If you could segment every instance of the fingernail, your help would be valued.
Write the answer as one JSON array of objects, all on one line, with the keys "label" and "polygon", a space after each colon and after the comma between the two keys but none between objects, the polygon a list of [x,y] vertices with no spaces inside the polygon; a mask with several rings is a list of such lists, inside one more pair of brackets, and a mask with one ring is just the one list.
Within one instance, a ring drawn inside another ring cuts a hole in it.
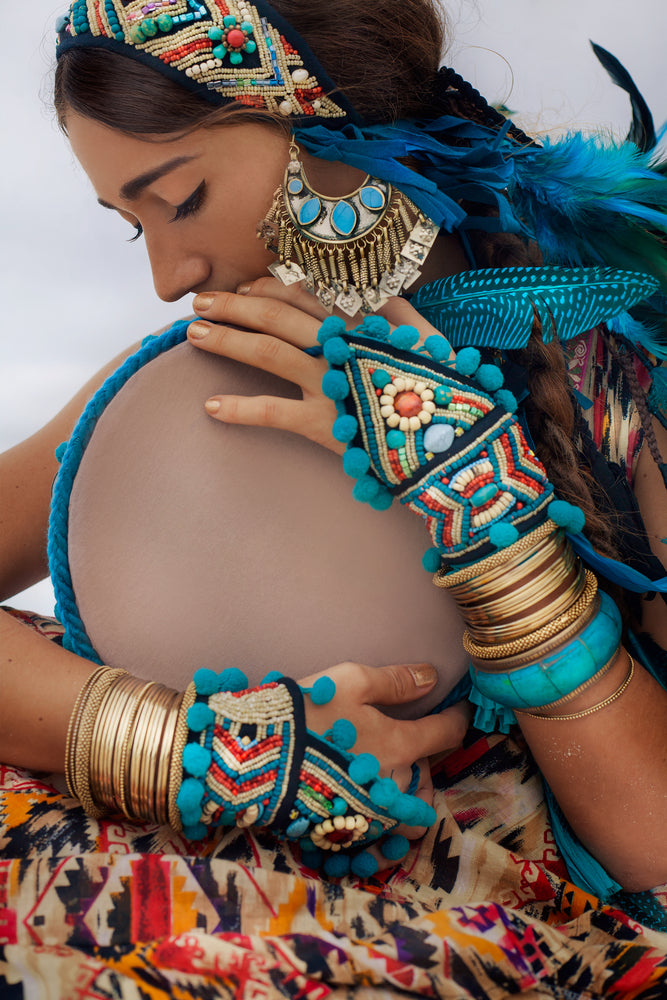
[{"label": "fingernail", "polygon": [[188,326],[188,336],[192,339],[201,339],[207,336],[210,331],[210,325],[207,323],[196,321]]},{"label": "fingernail", "polygon": [[215,300],[213,295],[199,294],[193,299],[193,307],[197,313],[210,309]]},{"label": "fingernail", "polygon": [[236,292],[239,295],[248,295],[251,289],[251,284],[247,283],[243,283],[237,287]]},{"label": "fingernail", "polygon": [[437,678],[437,673],[434,667],[429,664],[410,665],[409,670],[412,675],[415,682],[416,686],[428,686],[434,683]]},{"label": "fingernail", "polygon": [[221,404],[219,400],[215,399],[210,399],[206,401],[205,406],[206,411],[210,414],[216,414],[220,409]]}]

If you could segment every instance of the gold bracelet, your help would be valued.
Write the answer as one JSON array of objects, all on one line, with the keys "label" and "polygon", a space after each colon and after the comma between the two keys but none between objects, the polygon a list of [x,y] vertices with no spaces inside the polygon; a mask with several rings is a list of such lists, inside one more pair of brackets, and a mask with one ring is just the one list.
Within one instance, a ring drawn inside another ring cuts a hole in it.
[{"label": "gold bracelet", "polygon": [[475,641],[468,630],[463,633],[463,647],[470,656],[485,660],[495,660],[521,653],[557,636],[566,628],[578,620],[593,602],[598,589],[597,578],[590,570],[584,570],[585,586],[577,600],[563,613],[538,629],[510,642],[489,644],[480,644]]},{"label": "gold bracelet", "polygon": [[496,552],[477,563],[463,568],[459,570],[449,571],[444,567],[435,574],[434,581],[435,585],[442,588],[450,589],[457,586],[485,573],[505,566],[516,557],[525,556],[541,541],[560,531],[554,522],[548,520],[528,534],[524,535],[516,542],[506,548]]},{"label": "gold bracelet", "polygon": [[89,676],[81,688],[76,700],[70,718],[66,738],[66,742],[64,772],[69,793],[74,798],[79,798],[76,791],[75,764],[75,749],[78,737],[83,707],[90,689],[104,672],[112,669],[106,666],[98,666]]},{"label": "gold bracelet", "polygon": [[185,691],[177,715],[170,764],[168,790],[168,813],[169,825],[177,832],[182,831],[182,823],[179,809],[176,803],[178,792],[182,781],[183,771],[182,759],[188,736],[187,713],[189,709],[195,702],[197,695],[195,686],[192,682]]},{"label": "gold bracelet", "polygon": [[632,657],[629,653],[630,666],[629,671],[623,682],[618,689],[605,699],[589,708],[576,713],[565,715],[542,715],[518,709],[514,711],[532,718],[550,721],[571,721],[581,719],[593,714],[610,705],[623,695],[631,682],[634,675],[635,664]]}]

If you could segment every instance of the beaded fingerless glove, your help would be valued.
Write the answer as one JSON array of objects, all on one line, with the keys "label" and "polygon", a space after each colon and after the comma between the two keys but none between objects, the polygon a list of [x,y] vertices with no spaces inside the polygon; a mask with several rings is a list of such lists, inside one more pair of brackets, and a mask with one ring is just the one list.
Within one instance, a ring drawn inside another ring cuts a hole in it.
[{"label": "beaded fingerless glove", "polygon": [[[304,692],[294,680],[282,677],[248,690],[246,677],[237,669],[229,669],[218,675],[208,669],[197,671],[186,710],[187,740],[182,756],[184,777],[169,807],[172,825],[181,826],[188,839],[198,839],[214,826],[260,827],[300,845],[306,864],[319,865],[324,851],[324,869],[330,875],[344,875],[351,869],[357,876],[373,874],[378,864],[363,848],[403,822],[412,825],[428,825],[436,819],[432,808],[410,793],[401,793],[393,779],[379,778],[379,763],[373,755],[349,752],[357,739],[353,724],[341,718],[323,738],[305,727],[304,694],[320,704],[328,702],[336,691],[331,678],[319,678],[313,688]],[[395,846],[391,842],[383,847],[390,855]],[[414,768],[412,786],[416,785],[419,770]]]}]

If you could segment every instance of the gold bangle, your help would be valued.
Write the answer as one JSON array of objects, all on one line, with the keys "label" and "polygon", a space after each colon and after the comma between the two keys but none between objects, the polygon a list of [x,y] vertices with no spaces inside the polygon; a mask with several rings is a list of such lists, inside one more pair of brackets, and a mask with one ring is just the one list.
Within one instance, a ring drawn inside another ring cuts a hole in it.
[{"label": "gold bangle", "polygon": [[75,751],[78,738],[83,707],[90,689],[101,675],[112,668],[105,666],[98,666],[88,677],[82,686],[76,699],[69,721],[66,740],[64,771],[67,785],[70,795],[74,798],[79,798],[76,791],[75,766]]},{"label": "gold bangle", "polygon": [[546,522],[508,547],[496,552],[477,563],[452,572],[444,568],[435,573],[434,582],[436,586],[448,589],[471,580],[480,575],[506,565],[517,556],[522,556],[529,552],[541,541],[559,531],[554,522],[547,520]]},{"label": "gold bangle", "polygon": [[195,702],[197,695],[195,684],[191,683],[184,694],[178,711],[170,761],[168,792],[168,813],[169,825],[177,832],[182,832],[182,822],[176,800],[183,776],[183,764],[182,759],[188,736],[187,713],[189,709]]},{"label": "gold bangle", "polygon": [[586,709],[579,712],[566,715],[542,715],[531,712],[515,709],[515,712],[532,718],[550,721],[572,721],[581,719],[593,714],[610,705],[622,696],[631,682],[634,675],[635,663],[631,655],[628,654],[630,662],[629,672],[622,683],[619,688],[604,700]]},{"label": "gold bangle", "polygon": [[594,599],[598,589],[597,578],[590,570],[584,570],[585,582],[583,591],[571,606],[559,616],[536,630],[510,642],[489,644],[480,644],[475,641],[467,629],[463,636],[463,644],[467,654],[480,659],[499,659],[521,653],[557,636],[562,631],[577,620],[587,609]]}]

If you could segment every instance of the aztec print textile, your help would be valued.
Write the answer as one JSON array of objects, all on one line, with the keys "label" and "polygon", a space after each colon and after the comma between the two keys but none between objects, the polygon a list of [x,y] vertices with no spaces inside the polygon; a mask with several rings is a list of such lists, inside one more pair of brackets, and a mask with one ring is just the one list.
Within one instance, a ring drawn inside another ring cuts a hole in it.
[{"label": "aztec print textile", "polygon": [[[640,417],[632,396],[624,369],[597,328],[595,328],[563,345],[568,375],[582,405],[582,412],[597,447],[607,460],[618,465],[632,486],[636,465],[644,438]],[[650,386],[650,374],[637,355],[632,354],[632,362],[638,384],[646,392]]]},{"label": "aztec print textile", "polygon": [[[412,996],[454,1000],[499,1000],[518,993],[530,1000],[657,1000],[667,995],[667,933],[643,926],[617,906],[603,905],[570,883],[549,829],[538,773],[517,733],[485,735],[472,730],[462,748],[433,763],[438,821],[397,868],[371,879],[324,880],[264,833],[237,830],[213,834],[194,857],[187,842],[167,829],[133,825],[120,819],[93,820],[49,778],[0,765],[0,996],[5,1000],[237,1000],[349,1000],[403,1000]],[[49,620],[18,614],[25,623],[56,640],[59,629]],[[667,929],[667,885],[649,896]]]}]

